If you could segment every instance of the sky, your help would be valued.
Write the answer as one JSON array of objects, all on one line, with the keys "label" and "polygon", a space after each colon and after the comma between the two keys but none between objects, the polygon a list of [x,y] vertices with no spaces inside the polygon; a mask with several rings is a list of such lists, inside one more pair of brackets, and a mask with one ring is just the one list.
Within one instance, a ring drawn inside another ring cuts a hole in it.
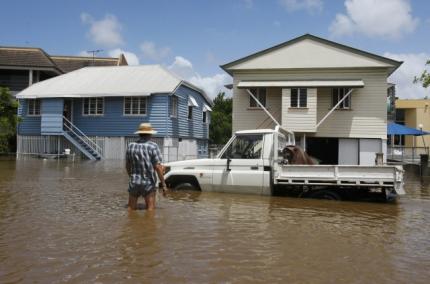
[{"label": "sky", "polygon": [[49,0],[29,1],[2,1],[2,15],[0,19],[0,46],[26,46],[39,47],[52,55],[87,55],[89,50],[103,50],[97,56],[116,56],[123,52],[130,64],[161,64],[203,89],[213,98],[226,85],[233,79],[218,66],[308,33],[373,53],[404,62],[402,66],[389,77],[389,81],[397,84],[397,95],[401,98],[421,98],[430,94],[430,90],[413,83],[413,78],[424,70],[426,61],[430,59],[430,1],[426,0],[184,0],[133,0],[115,1],[89,0],[59,1]]}]

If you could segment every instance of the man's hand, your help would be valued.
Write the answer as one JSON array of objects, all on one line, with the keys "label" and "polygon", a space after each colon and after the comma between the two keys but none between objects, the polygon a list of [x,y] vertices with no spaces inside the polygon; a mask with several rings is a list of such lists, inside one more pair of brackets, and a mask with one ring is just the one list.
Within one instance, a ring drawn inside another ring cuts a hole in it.
[{"label": "man's hand", "polygon": [[159,188],[160,188],[161,191],[162,189],[162,193],[165,198],[166,196],[166,192],[167,194],[168,189],[165,183],[161,183]]},{"label": "man's hand", "polygon": [[155,168],[155,169],[160,181],[161,181],[159,186],[162,191],[164,197],[165,195],[166,197],[167,187],[164,178],[164,173],[163,175],[164,169],[164,167],[159,163],[153,167]]}]

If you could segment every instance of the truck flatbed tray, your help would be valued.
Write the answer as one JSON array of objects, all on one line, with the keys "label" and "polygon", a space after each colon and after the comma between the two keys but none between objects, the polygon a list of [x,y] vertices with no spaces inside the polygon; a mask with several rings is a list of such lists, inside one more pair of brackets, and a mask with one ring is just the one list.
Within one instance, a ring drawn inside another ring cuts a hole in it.
[{"label": "truck flatbed tray", "polygon": [[280,184],[301,185],[332,185],[336,186],[369,187],[373,186],[380,187],[384,187],[399,188],[401,185],[403,178],[403,172],[402,167],[392,166],[365,166],[331,165],[283,165],[276,179],[276,183]]}]

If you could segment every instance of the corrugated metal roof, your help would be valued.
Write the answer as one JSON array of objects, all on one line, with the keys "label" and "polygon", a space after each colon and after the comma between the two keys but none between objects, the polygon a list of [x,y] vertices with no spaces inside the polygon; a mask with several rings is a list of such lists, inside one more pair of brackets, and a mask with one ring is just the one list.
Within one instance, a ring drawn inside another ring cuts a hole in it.
[{"label": "corrugated metal roof", "polygon": [[33,48],[11,47],[0,47],[0,65],[5,66],[30,67],[49,68],[58,69],[54,62],[50,59],[49,55],[45,53],[42,49],[38,48]]},{"label": "corrugated metal roof", "polygon": [[121,59],[117,58],[111,58],[93,57],[95,58],[90,57],[78,56],[54,56],[50,55],[51,58],[55,63],[58,67],[66,73],[85,67],[94,66],[111,66],[128,65],[126,64],[119,64]]},{"label": "corrugated metal roof", "polygon": [[53,56],[46,53],[43,49],[34,47],[22,47],[0,46],[0,65],[2,66],[21,67],[39,69],[53,68],[58,73],[65,73],[88,66],[105,66],[128,65],[123,53],[118,58],[104,57],[69,56]]},{"label": "corrugated metal roof", "polygon": [[289,80],[290,81],[242,81],[237,84],[238,88],[264,87],[364,87],[364,82],[361,80],[297,80],[293,81]]},{"label": "corrugated metal roof", "polygon": [[211,105],[211,101],[202,90],[183,80],[171,72],[159,65],[141,65],[139,66],[120,66],[98,67],[87,67],[56,77],[34,84],[17,94],[17,98],[43,98],[66,97],[98,97],[121,96],[148,96],[152,94],[163,93],[173,93],[179,85],[183,83],[201,93]]}]

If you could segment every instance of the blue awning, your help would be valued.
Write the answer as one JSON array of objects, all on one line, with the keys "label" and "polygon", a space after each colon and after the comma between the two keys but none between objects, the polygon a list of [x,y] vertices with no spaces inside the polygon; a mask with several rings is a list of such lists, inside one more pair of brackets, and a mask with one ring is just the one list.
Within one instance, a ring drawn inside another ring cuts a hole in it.
[{"label": "blue awning", "polygon": [[430,132],[422,131],[417,129],[394,123],[389,123],[387,126],[387,134],[390,135],[411,135],[415,136],[430,135]]}]

